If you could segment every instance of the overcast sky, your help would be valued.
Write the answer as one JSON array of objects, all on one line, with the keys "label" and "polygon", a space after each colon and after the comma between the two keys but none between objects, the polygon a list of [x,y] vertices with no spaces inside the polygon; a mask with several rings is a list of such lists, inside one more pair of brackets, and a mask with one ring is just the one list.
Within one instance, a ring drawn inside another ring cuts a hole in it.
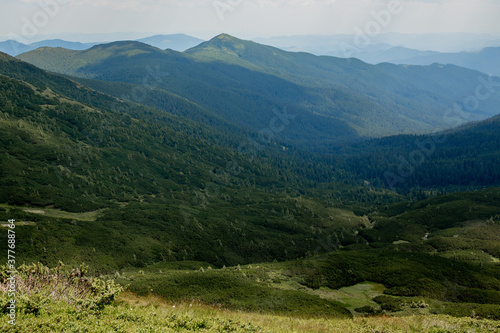
[{"label": "overcast sky", "polygon": [[[427,33],[470,32],[500,35],[500,0],[333,0],[0,0],[0,37],[5,40],[9,36],[17,36],[31,42],[43,39],[44,35],[67,33],[92,33],[141,32],[145,35],[154,34],[187,33],[206,40],[223,31],[244,38],[251,37],[302,34],[351,34],[371,28],[376,32],[378,23],[382,32]],[[379,24],[375,18],[375,13],[379,14]],[[390,7],[391,2],[396,4]]]}]

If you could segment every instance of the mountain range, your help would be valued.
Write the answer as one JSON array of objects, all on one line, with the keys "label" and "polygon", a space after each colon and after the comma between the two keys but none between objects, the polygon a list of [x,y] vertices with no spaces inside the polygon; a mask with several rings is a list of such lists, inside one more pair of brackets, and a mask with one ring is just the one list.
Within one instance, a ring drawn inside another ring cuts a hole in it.
[{"label": "mountain range", "polygon": [[[450,64],[480,71],[490,75],[500,76],[500,64],[499,49],[500,41],[494,39],[483,43],[478,40],[468,46],[466,51],[463,51],[465,40],[470,38],[454,36],[453,38],[442,36],[429,36],[418,43],[411,43],[412,38],[408,37],[409,41],[404,42],[404,38],[390,35],[372,38],[370,40],[370,44],[356,44],[357,40],[355,35],[338,35],[336,36],[288,36],[269,38],[257,38],[256,41],[278,47],[285,50],[297,52],[308,52],[318,55],[325,55],[346,58],[354,57],[371,64],[377,64],[385,62],[397,64],[422,65],[430,65],[434,63]],[[447,37],[449,42],[460,40],[462,47],[459,52],[437,51],[439,45],[445,45]],[[439,42],[432,47],[433,41],[436,37]],[[420,49],[413,48],[408,45],[420,46]]]},{"label": "mountain range", "polygon": [[[95,45],[101,44],[101,42],[85,43],[67,41],[60,39],[50,39],[36,42],[30,44],[26,44],[13,40],[9,40],[0,42],[0,52],[3,52],[12,56],[16,56],[20,54],[34,50],[41,47],[51,47],[55,48],[59,47],[71,50],[85,50],[90,48]],[[136,40],[161,49],[172,49],[178,51],[182,51],[200,44],[203,40],[183,34],[173,34],[169,35],[157,35],[145,38]]]},{"label": "mountain range", "polygon": [[[500,47],[488,47],[475,52],[443,53],[432,51],[422,51],[401,47],[393,47],[389,45],[382,44],[380,45],[371,45],[351,55],[368,63],[377,64],[385,62],[397,64],[422,65],[430,65],[435,63],[446,64],[450,64],[466,68],[477,70],[489,75],[500,76]],[[340,52],[336,55],[343,56]]]},{"label": "mountain range", "polygon": [[426,65],[434,63],[451,64],[480,71],[490,75],[500,76],[500,47],[489,47],[476,52],[445,53],[429,54],[420,54],[409,56],[407,55],[403,57],[400,56],[386,61],[403,64]]},{"label": "mountain range", "polygon": [[[19,238],[33,239],[33,246],[25,246],[25,258],[38,259],[43,248],[51,248],[41,259],[50,263],[58,257],[67,261],[89,261],[97,248],[96,269],[107,269],[152,262],[157,258],[198,259],[225,264],[247,261],[250,255],[254,261],[293,258],[313,249],[311,218],[306,215],[307,207],[298,206],[285,193],[306,191],[320,172],[332,182],[337,172],[324,164],[312,164],[307,156],[291,160],[280,147],[263,147],[253,154],[239,149],[242,143],[257,140],[253,133],[227,134],[170,113],[123,101],[90,89],[74,81],[47,72],[0,53],[0,143],[2,159],[0,165],[0,202],[8,202],[9,217],[22,221],[26,216],[24,211],[9,208],[17,206],[53,207],[74,213],[101,210],[98,220],[84,218],[85,224],[50,223],[50,219],[33,217],[34,221],[54,231],[55,238],[44,238],[39,227],[19,230]],[[346,211],[349,217],[338,217],[344,227],[362,225],[364,220]],[[328,221],[329,208],[321,208],[325,222],[320,228],[326,232],[333,224]],[[281,247],[287,242],[301,245],[285,253]],[[294,215],[300,219],[281,220],[282,214]],[[139,233],[145,242],[141,245],[134,240]],[[311,170],[303,175],[297,170]],[[272,211],[277,213],[264,219]],[[174,107],[183,106],[179,101]],[[246,213],[238,217],[238,211]]]},{"label": "mountain range", "polygon": [[472,52],[489,47],[500,45],[500,36],[496,35],[472,33],[426,33],[422,34],[402,33],[397,33],[393,32],[367,35],[363,35],[358,31],[353,34],[315,35],[291,35],[253,38],[254,41],[284,49],[294,48],[301,51],[310,52],[317,55],[335,55],[341,50],[363,51],[378,45],[383,45],[423,51],[427,51],[431,50],[435,52],[445,53]]},{"label": "mountain range", "polygon": [[[313,153],[292,146],[288,149],[259,141],[259,133],[237,127],[210,113],[199,121],[190,120],[182,115],[194,116],[186,108],[205,113],[203,108],[174,94],[169,96],[171,103],[163,110],[117,99],[88,88],[77,82],[42,70],[1,53],[0,66],[2,93],[0,97],[2,162],[0,171],[2,186],[0,201],[19,206],[55,207],[76,212],[104,209],[97,222],[86,221],[105,234],[113,234],[118,242],[125,229],[140,225],[143,235],[152,244],[141,251],[128,240],[117,243],[97,237],[92,231],[77,224],[57,227],[77,235],[80,254],[75,254],[72,239],[58,247],[67,254],[57,251],[44,254],[45,261],[70,254],[79,260],[86,260],[96,246],[100,249],[98,260],[101,268],[155,261],[155,257],[201,260],[221,264],[265,260],[275,258],[290,259],[314,250],[316,241],[307,230],[311,226],[318,226],[330,234],[345,230],[339,240],[343,246],[364,241],[350,233],[366,226],[366,220],[361,217],[370,211],[361,202],[383,205],[400,200],[405,191],[416,198],[426,198],[426,191],[445,193],[442,188],[500,185],[498,136],[499,116],[437,134],[420,136],[404,135],[355,143]],[[398,174],[402,156],[412,162],[416,151],[425,159],[418,165],[410,165],[416,170],[408,175]],[[224,239],[220,228],[244,232],[247,240],[234,243],[230,234]],[[50,246],[55,239],[39,239],[40,245],[26,250],[26,255],[36,258],[41,245]],[[118,252],[139,251],[134,262],[124,258],[117,261]],[[386,184],[386,170],[404,179],[398,184]],[[284,242],[303,244],[283,253],[278,253]],[[154,230],[174,243],[149,238]],[[105,82],[106,90],[116,83],[118,91],[123,89],[122,83]],[[194,246],[190,235],[198,235],[200,247]],[[29,229],[32,237],[39,238],[37,231]],[[262,218],[274,210],[276,217]],[[215,241],[226,245],[218,250]],[[309,199],[296,199],[305,194]],[[171,222],[158,224],[158,219]]]},{"label": "mountain range", "polygon": [[[490,47],[482,48],[477,51],[447,52],[425,51],[384,43],[374,43],[358,48],[351,45],[355,36],[347,35],[339,35],[337,36],[297,36],[266,38],[255,38],[254,40],[265,44],[274,45],[284,50],[294,52],[309,52],[316,55],[326,55],[344,58],[354,57],[370,64],[378,64],[384,62],[399,64],[422,65],[430,65],[434,63],[451,64],[480,71],[490,75],[500,76],[499,47]],[[102,42],[87,43],[71,42],[59,39],[51,39],[32,43],[27,45],[13,40],[8,40],[0,43],[0,51],[14,56],[43,47],[60,47],[72,50],[85,50],[95,45],[102,44]],[[164,50],[169,49],[177,51],[183,51],[201,44],[204,40],[183,34],[172,34],[168,35],[157,35],[135,40]],[[397,38],[390,39],[386,40],[397,44]]]},{"label": "mountain range", "polygon": [[[62,270],[62,261],[71,266],[88,263],[94,275],[109,274],[132,293],[177,302],[196,300],[200,303],[241,310],[322,316],[437,314],[500,320],[500,238],[500,101],[498,77],[452,65],[415,66],[387,64],[371,65],[358,60],[291,52],[222,34],[182,52],[165,50],[132,40],[97,45],[85,50],[43,47],[15,57],[0,52],[0,220],[15,220],[16,249],[24,262],[39,262]],[[42,309],[37,317],[53,323],[54,308],[38,303],[19,303],[20,309]],[[125,329],[123,318],[143,323],[130,309],[105,311]],[[63,313],[69,323],[88,314],[80,308],[77,313]],[[346,288],[360,297],[345,302]],[[39,264],[34,272],[51,272]],[[0,238],[6,243],[9,238],[5,231]]]},{"label": "mountain range", "polygon": [[[386,64],[370,65],[354,59],[345,59],[290,52],[223,34],[184,52],[164,51],[139,42],[118,42],[98,45],[82,52],[57,48],[42,48],[17,56],[22,60],[47,70],[84,79],[86,85],[121,98],[133,100],[132,92],[142,91],[141,102],[161,109],[165,98],[173,94],[200,106],[206,114],[211,114],[241,128],[267,134],[264,140],[274,139],[315,148],[327,144],[337,144],[358,139],[406,133],[423,133],[452,127],[446,115],[458,105],[463,119],[468,121],[479,120],[498,114],[499,92],[494,91],[474,109],[463,105],[487,77],[482,73],[450,65],[408,66]],[[290,118],[275,126],[279,130],[269,131],[270,122],[285,109]],[[106,82],[122,83],[120,90],[114,84],[112,90]]]},{"label": "mountain range", "polygon": [[19,55],[19,54],[31,51],[41,47],[52,47],[56,48],[59,47],[67,49],[76,50],[84,50],[89,48],[99,43],[88,43],[72,42],[59,39],[54,39],[50,40],[45,40],[29,44],[24,44],[14,40],[9,40],[0,42],[0,51],[13,56]]}]

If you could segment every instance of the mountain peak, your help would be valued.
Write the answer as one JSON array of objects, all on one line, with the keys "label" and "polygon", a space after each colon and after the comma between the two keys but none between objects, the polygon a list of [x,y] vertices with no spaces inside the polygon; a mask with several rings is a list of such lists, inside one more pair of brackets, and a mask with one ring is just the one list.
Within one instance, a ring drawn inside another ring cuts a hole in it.
[{"label": "mountain peak", "polygon": [[214,37],[211,41],[219,40],[220,41],[239,41],[239,39],[226,33],[222,33]]},{"label": "mountain peak", "polygon": [[201,44],[187,51],[189,53],[198,52],[196,51],[211,49],[219,49],[225,53],[229,52],[230,54],[235,55],[234,52],[239,53],[244,50],[253,49],[258,44],[252,41],[240,39],[236,37],[230,35],[226,33],[222,33],[214,37],[208,41]]},{"label": "mountain peak", "polygon": [[155,47],[139,41],[133,41],[129,40],[127,41],[118,41],[110,43],[105,44],[101,44],[93,46],[90,50],[103,49],[124,49],[122,48],[129,49],[150,50],[159,50],[159,49]]},{"label": "mountain peak", "polygon": [[226,33],[223,33],[214,37],[208,41],[200,44],[197,46],[187,50],[185,52],[189,54],[202,57],[206,59],[208,58],[220,60],[224,59],[224,61],[244,66],[250,66],[251,68],[255,68],[255,66],[249,63],[242,63],[247,58],[251,58],[256,54],[264,52],[269,47],[263,46],[251,41],[239,39]]}]

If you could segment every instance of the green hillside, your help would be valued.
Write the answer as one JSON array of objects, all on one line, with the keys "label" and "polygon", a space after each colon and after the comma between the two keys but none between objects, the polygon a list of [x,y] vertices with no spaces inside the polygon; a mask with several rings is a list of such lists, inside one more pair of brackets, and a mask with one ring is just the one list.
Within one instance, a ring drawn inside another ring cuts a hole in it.
[{"label": "green hillside", "polygon": [[481,122],[471,123],[455,129],[433,135],[415,136],[414,135],[389,137],[332,149],[330,153],[338,158],[339,166],[376,186],[388,187],[403,192],[414,192],[422,198],[422,190],[431,189],[445,192],[449,191],[500,185],[500,117],[496,116]]},{"label": "green hillside", "polygon": [[[195,103],[210,112],[239,127],[257,132],[268,127],[276,116],[273,110],[286,110],[290,117],[283,128],[280,123],[274,126],[280,130],[273,133],[273,138],[314,149],[330,144],[356,140],[357,137],[376,136],[405,133],[420,133],[450,127],[443,115],[445,111],[474,93],[480,73],[453,66],[405,67],[385,64],[374,66],[356,60],[314,56],[303,53],[292,53],[225,35],[221,35],[183,53],[168,50],[164,51],[136,42],[118,42],[96,46],[88,50],[70,54],[63,49],[39,49],[19,56],[19,58],[45,69],[78,77],[139,85],[137,91],[154,89],[155,93],[141,94],[140,101],[157,108],[164,108],[155,91],[162,90],[175,94]],[[498,113],[496,106],[500,100],[498,93],[494,93],[475,110],[465,112],[467,120],[480,120]],[[96,83],[93,87],[111,93],[109,87]],[[128,95],[128,99],[135,99],[131,94],[121,92],[117,97]]]},{"label": "green hillside", "polygon": [[[188,302],[195,298],[205,304],[216,304],[227,308],[287,313],[300,303],[310,302],[307,308],[300,311],[304,316],[310,310],[316,314],[335,310],[335,306],[325,306],[324,300],[338,302],[356,314],[389,314],[393,315],[430,314],[450,314],[456,316],[474,316],[499,320],[500,301],[499,240],[500,223],[499,188],[470,193],[457,193],[413,203],[407,202],[387,206],[369,215],[370,224],[361,229],[359,234],[361,241],[352,244],[337,232],[321,237],[314,255],[297,260],[278,263],[268,263],[213,269],[205,262],[160,263],[143,268],[122,270],[114,275],[119,283],[128,286],[129,290],[143,296],[152,293],[174,302]],[[324,246],[336,250],[328,254],[318,254]],[[323,310],[314,308],[319,305]]]},{"label": "green hillside", "polygon": [[[274,139],[284,139],[295,142],[323,140],[329,142],[358,137],[357,132],[344,122],[319,116],[307,108],[298,105],[299,101],[308,98],[301,87],[274,76],[248,70],[242,67],[224,64],[205,65],[189,55],[169,50],[164,51],[136,42],[118,42],[109,44],[96,46],[75,57],[90,62],[85,65],[72,63],[73,57],[66,57],[63,50],[53,50],[56,54],[46,55],[44,50],[34,51],[33,57],[39,60],[32,63],[42,68],[79,77],[138,85],[135,91],[141,92],[140,101],[157,108],[166,109],[153,90],[164,90],[182,97],[204,108],[210,113],[218,115],[233,125],[257,132],[270,126],[272,120],[273,128],[280,129],[272,132]],[[274,111],[282,113],[286,111],[290,116],[285,123],[273,121],[276,116]],[[60,63],[52,66],[39,63],[45,56]],[[129,95],[128,100],[134,100],[133,90],[119,91],[118,97]],[[54,66],[69,67],[70,71],[59,71]],[[102,84],[97,83],[93,87],[100,90]],[[103,90],[109,93],[113,91]]]},{"label": "green hillside", "polygon": [[[163,51],[133,41],[96,46],[84,52],[47,49],[35,51],[39,60],[57,54],[67,73],[81,78],[53,74],[0,52],[0,220],[15,219],[17,263],[41,263],[35,266],[19,266],[24,288],[19,299],[21,330],[35,330],[34,326],[81,330],[112,329],[130,331],[145,322],[151,330],[163,326],[166,330],[263,331],[260,326],[248,323],[273,316],[276,322],[300,318],[321,331],[347,327],[368,330],[379,325],[374,321],[357,322],[352,316],[429,316],[439,322],[430,328],[418,318],[408,324],[397,323],[401,330],[433,331],[498,326],[500,307],[500,191],[498,175],[498,116],[433,135],[402,135],[360,142],[362,123],[354,123],[355,116],[371,115],[367,120],[384,129],[390,107],[383,99],[391,100],[392,106],[422,107],[421,118],[408,118],[403,128],[417,132],[415,125],[436,120],[428,115],[468,90],[473,83],[460,83],[478,73],[456,68],[370,66],[360,62],[288,53],[223,35],[186,52]],[[399,175],[402,158],[415,158],[416,151],[426,158],[396,184],[387,183],[387,172]],[[167,305],[196,308],[185,315],[161,310]],[[132,308],[157,298],[157,308],[134,313]],[[435,90],[434,103],[416,102],[429,91]],[[6,288],[7,267],[1,267],[0,287]],[[335,104],[345,114],[319,112]],[[446,316],[473,317],[466,324]],[[227,313],[227,317],[216,317],[207,308]],[[3,294],[0,307],[5,314],[8,298]],[[414,96],[402,94],[406,80]],[[327,92],[338,96],[326,102],[321,92]],[[69,290],[75,298],[64,298],[60,289]],[[0,239],[8,245],[8,232],[1,232]],[[83,262],[90,265],[88,272],[78,266]],[[280,59],[273,63],[269,51]],[[279,331],[268,322],[262,326]],[[262,133],[274,134],[265,140]]]},{"label": "green hillside", "polygon": [[[327,94],[334,90],[352,93],[357,100],[362,100],[368,96],[370,101],[383,107],[386,115],[390,116],[391,122],[400,121],[399,117],[405,117],[407,121],[411,119],[434,126],[438,125],[445,126],[442,119],[444,111],[451,108],[455,102],[461,106],[464,98],[474,94],[479,83],[477,78],[481,73],[454,66],[444,66],[436,64],[429,66],[398,66],[385,63],[375,66],[364,63],[356,59],[345,59],[323,56],[318,57],[311,54],[300,52],[287,52],[276,48],[238,39],[226,34],[222,34],[185,52],[197,56],[200,61],[221,61],[276,75],[292,82],[309,87],[323,88],[320,92]],[[479,110],[465,110],[464,114],[467,120],[474,120],[468,112],[493,115],[498,114],[497,102],[498,93],[491,99],[482,101]],[[349,108],[342,111],[347,111],[352,115],[363,111],[362,117],[373,122],[372,118],[379,109],[374,109],[368,114],[363,110]],[[326,114],[332,113],[331,109],[318,112]],[[423,124],[412,124],[417,126],[414,132],[420,128]],[[331,98],[335,101],[339,97],[334,94]],[[391,124],[384,124],[387,131]],[[432,117],[436,123],[433,124],[429,121]],[[365,127],[369,126],[367,121]]]},{"label": "green hillside", "polygon": [[[334,181],[340,173],[325,164],[315,163],[306,157],[291,159],[281,147],[265,146],[253,153],[239,150],[239,144],[251,142],[255,138],[227,135],[205,126],[167,113],[136,104],[119,101],[58,76],[46,73],[32,66],[10,58],[0,61],[0,71],[9,76],[0,76],[1,94],[0,142],[3,156],[0,171],[0,201],[8,204],[0,213],[3,219],[15,218],[20,223],[19,236],[31,242],[19,244],[26,261],[40,260],[51,265],[61,260],[71,263],[91,262],[96,270],[117,269],[128,265],[139,266],[158,261],[187,259],[206,261],[218,265],[298,258],[315,249],[315,233],[343,229],[349,234],[366,223],[365,219],[322,200],[300,198],[301,194],[314,191],[318,178],[326,178],[332,187],[349,187],[352,191],[351,200],[358,196],[391,202],[397,196],[381,192],[369,192]],[[51,207],[68,212],[86,212],[100,210],[93,218],[82,221],[68,214],[48,215],[36,209],[21,210],[25,206]],[[340,193],[328,196],[329,200]]]}]

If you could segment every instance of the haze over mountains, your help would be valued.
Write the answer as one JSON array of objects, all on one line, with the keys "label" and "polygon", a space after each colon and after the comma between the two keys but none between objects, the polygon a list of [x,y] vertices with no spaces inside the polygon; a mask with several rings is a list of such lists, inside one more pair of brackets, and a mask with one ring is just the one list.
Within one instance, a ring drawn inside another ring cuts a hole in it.
[{"label": "haze over mountains", "polygon": [[351,56],[372,64],[377,64],[385,62],[396,64],[425,65],[430,65],[435,63],[444,64],[451,64],[462,67],[478,70],[489,75],[500,76],[500,47],[490,47],[475,51],[452,53],[441,53],[434,51],[422,51],[401,47],[395,47],[385,44],[377,44],[368,46],[352,53],[342,51],[330,52],[327,54],[342,57]]},{"label": "haze over mountains", "polygon": [[[34,50],[41,47],[59,47],[72,50],[85,50],[95,45],[102,44],[102,42],[83,43],[66,41],[61,39],[50,39],[36,42],[29,44],[24,44],[14,40],[9,40],[0,42],[0,51],[8,54],[12,56],[16,56],[20,54]],[[204,40],[182,34],[173,34],[169,35],[157,35],[139,39],[137,40],[152,46],[163,49],[172,49],[178,51],[182,51],[200,44]]]},{"label": "haze over mountains", "polygon": [[[276,117],[274,110],[286,110],[294,120],[286,123],[286,129],[272,134],[274,138],[297,144],[318,145],[341,143],[364,137],[373,137],[407,133],[424,133],[451,127],[446,115],[458,105],[464,121],[480,120],[498,114],[499,93],[494,91],[474,109],[463,104],[487,76],[482,73],[451,65],[407,66],[384,64],[373,66],[357,60],[315,56],[310,54],[289,52],[223,34],[184,52],[164,51],[139,42],[120,42],[98,45],[84,51],[77,51],[53,48],[43,48],[19,55],[20,59],[50,71],[96,81],[84,81],[88,85],[113,95],[133,99],[129,92],[134,89],[140,89],[148,75],[160,75],[151,88],[155,93],[146,93],[141,101],[151,106],[162,108],[162,99],[168,99],[173,94],[190,101],[204,109],[206,114],[212,114],[228,122],[249,130],[258,131],[268,127],[270,121]],[[106,81],[131,85],[110,89]],[[150,73],[153,67],[157,74]]]},{"label": "haze over mountains", "polygon": [[467,68],[475,69],[490,75],[500,76],[500,47],[489,47],[476,52],[447,53],[429,54],[418,54],[409,56],[393,58],[395,56],[390,56],[392,59],[383,60],[387,62],[405,64],[426,65],[434,63],[454,64],[455,65]]},{"label": "haze over mountains", "polygon": [[348,46],[354,47],[361,51],[372,46],[381,45],[387,45],[422,51],[432,51],[442,53],[473,52],[488,47],[500,46],[500,35],[469,33],[425,33],[415,34],[390,32],[377,34],[363,35],[359,31],[355,34],[319,35],[287,35],[271,37],[265,37],[253,38],[254,41],[264,44],[286,49],[294,48],[320,55],[337,55],[339,51],[342,51],[341,45]]},{"label": "haze over mountains", "polygon": [[[307,52],[317,55],[326,55],[344,58],[356,58],[371,64],[386,62],[397,64],[430,65],[434,63],[451,64],[480,71],[490,75],[500,76],[500,62],[499,52],[500,38],[486,35],[461,34],[443,35],[436,34],[422,35],[409,35],[388,33],[369,38],[369,44],[361,43],[356,35],[342,35],[320,36],[311,35],[297,36],[283,36],[268,38],[257,37],[251,40],[267,45],[271,45],[287,51],[298,52]],[[12,40],[0,42],[0,51],[13,56],[34,50],[40,47],[60,47],[73,50],[84,50],[96,45],[108,42],[96,42],[90,43],[70,42],[60,39],[49,39],[36,42],[28,45]],[[183,51],[196,46],[204,40],[183,34],[172,34],[168,35],[158,35],[137,39],[132,39],[164,50],[169,49],[177,51]]]},{"label": "haze over mountains", "polygon": [[[411,314],[421,311],[500,320],[499,238],[500,226],[500,79],[480,72],[452,65],[415,66],[387,64],[371,65],[358,60],[291,52],[222,34],[182,52],[164,50],[135,40],[96,45],[84,50],[44,47],[13,57],[0,52],[0,219],[16,219],[16,237],[25,241],[15,244],[23,259],[48,265],[90,263],[95,274],[109,273],[138,295],[154,294],[176,302],[197,296],[200,302],[238,309],[347,317],[364,313]],[[365,288],[375,282],[381,290],[377,297],[356,300],[356,306],[321,297],[342,287]],[[415,301],[425,300],[415,311]],[[184,267],[180,273],[171,267]]]},{"label": "haze over mountains", "polygon": [[14,39],[0,42],[0,222],[0,239],[6,256],[0,274],[0,300],[0,332],[255,332],[423,332],[496,332],[500,324],[500,0],[335,0],[252,1],[230,0],[124,0],[7,0],[0,3],[0,39]]},{"label": "haze over mountains", "polygon": [[372,64],[378,64],[384,62],[398,64],[429,65],[434,63],[451,64],[480,71],[490,75],[500,76],[500,59],[499,55],[500,39],[492,36],[465,34],[457,34],[441,35],[437,34],[411,35],[389,33],[372,37],[353,35],[321,36],[306,35],[302,36],[284,36],[268,38],[256,38],[255,41],[290,51],[310,52],[316,55],[326,55],[345,58],[353,57]]}]

